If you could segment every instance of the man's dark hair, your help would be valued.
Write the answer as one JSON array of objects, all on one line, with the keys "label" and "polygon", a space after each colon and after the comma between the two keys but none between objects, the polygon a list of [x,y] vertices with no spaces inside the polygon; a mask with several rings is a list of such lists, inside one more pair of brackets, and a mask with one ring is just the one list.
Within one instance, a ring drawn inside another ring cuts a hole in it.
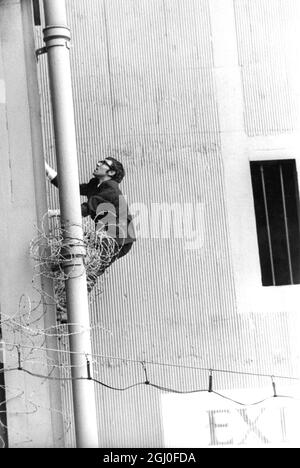
[{"label": "man's dark hair", "polygon": [[105,159],[107,159],[113,162],[113,163],[110,170],[115,171],[115,174],[110,178],[113,180],[114,180],[119,183],[121,182],[125,175],[125,171],[123,166],[121,162],[112,157],[108,157]]}]

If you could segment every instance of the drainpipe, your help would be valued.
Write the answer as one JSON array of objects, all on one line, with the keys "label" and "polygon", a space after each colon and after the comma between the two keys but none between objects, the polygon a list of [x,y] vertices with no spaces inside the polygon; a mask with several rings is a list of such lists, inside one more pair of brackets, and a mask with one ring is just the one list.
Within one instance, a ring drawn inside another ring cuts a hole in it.
[{"label": "drainpipe", "polygon": [[76,140],[69,54],[70,40],[70,31],[67,26],[65,0],[44,0],[45,24],[44,34],[45,48],[48,56],[49,76],[52,105],[59,187],[59,195],[62,225],[64,229],[64,258],[63,267],[66,278],[67,313],[69,325],[72,381],[76,442],[77,448],[90,448],[98,446],[98,440],[94,383],[90,379],[87,363],[88,358],[91,354],[91,342],[86,277],[84,258],[86,253],[83,241],[82,220],[81,215]]}]

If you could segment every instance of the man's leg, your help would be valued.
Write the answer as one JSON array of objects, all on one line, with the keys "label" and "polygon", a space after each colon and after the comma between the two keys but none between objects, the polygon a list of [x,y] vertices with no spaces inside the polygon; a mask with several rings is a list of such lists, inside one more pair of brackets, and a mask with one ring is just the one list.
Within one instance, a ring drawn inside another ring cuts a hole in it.
[{"label": "man's leg", "polygon": [[[118,254],[119,248],[115,243],[113,248],[113,252],[111,252],[111,247],[107,239],[103,238],[101,241],[101,245],[99,248],[101,249],[100,264],[98,270],[94,271],[87,272],[87,288],[89,293],[93,289],[97,281],[98,277],[102,276],[105,272],[108,267],[116,260]],[[108,256],[105,252],[106,248],[109,253]]]},{"label": "man's leg", "polygon": [[115,260],[120,258],[124,256],[129,252],[132,247],[132,242],[130,243],[124,244],[121,248],[115,259]]},{"label": "man's leg", "polygon": [[106,264],[101,265],[98,271],[92,275],[90,274],[87,275],[87,288],[89,293],[94,287],[97,281],[97,278],[103,275],[108,267],[118,259],[126,255],[130,250],[132,246],[132,243],[127,243],[129,244],[124,244],[120,249],[120,246],[116,245],[115,249],[115,253],[110,259],[110,261],[105,263]]}]

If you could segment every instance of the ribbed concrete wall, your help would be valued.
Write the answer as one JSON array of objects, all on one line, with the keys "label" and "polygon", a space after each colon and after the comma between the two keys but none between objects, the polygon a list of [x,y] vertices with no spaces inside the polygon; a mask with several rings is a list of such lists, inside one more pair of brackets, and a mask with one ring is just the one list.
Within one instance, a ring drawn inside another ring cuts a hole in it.
[{"label": "ribbed concrete wall", "polygon": [[[251,314],[240,315],[237,306],[230,237],[225,171],[231,156],[225,151],[224,138],[235,138],[233,131],[222,131],[227,119],[231,123],[235,108],[229,99],[222,108],[217,80],[223,70],[216,55],[216,35],[212,28],[218,0],[143,0],[135,2],[112,0],[68,0],[67,5],[73,41],[71,53],[79,160],[82,181],[88,179],[97,159],[113,152],[124,164],[127,174],[121,186],[130,203],[144,203],[149,209],[152,203],[202,203],[204,244],[200,250],[188,250],[183,239],[139,239],[129,255],[112,266],[106,279],[104,291],[92,308],[93,346],[95,354],[140,360],[242,371],[288,374],[293,372],[291,333],[293,316],[287,316],[284,311],[268,315],[253,310]],[[245,109],[244,132],[249,135],[259,135],[293,129],[292,104],[286,78],[281,69],[284,52],[275,60],[269,61],[268,37],[259,38],[266,24],[269,34],[277,34],[284,27],[274,1],[264,2],[265,14],[258,19],[259,2],[227,1],[225,10],[235,15],[236,28],[230,24],[229,28],[235,35],[239,62],[223,85],[232,89],[231,79],[241,72],[243,92],[239,105]],[[160,391],[146,387],[138,387],[123,393],[99,387],[97,391],[100,441],[102,446],[161,446],[163,442],[160,408]],[[148,364],[149,379],[159,385],[180,389],[208,388],[208,376],[206,372]],[[141,364],[95,357],[95,370],[97,378],[113,386],[126,386],[145,379]],[[45,62],[43,56],[39,64],[43,111],[45,155],[53,163],[53,147]],[[268,380],[224,374],[217,374],[213,382],[218,389],[268,385]],[[248,183],[247,167],[241,178],[238,172],[237,185]],[[53,207],[57,202],[57,195],[49,189],[49,204]],[[292,11],[293,4],[288,1],[290,10],[286,10],[281,2],[281,11]],[[66,392],[66,409],[72,408]],[[244,146],[240,156],[245,158],[247,151]],[[40,33],[37,29],[37,43],[41,43]],[[219,41],[226,41],[219,30]],[[253,202],[249,191],[247,203]],[[253,57],[256,53],[260,64]],[[251,22],[255,23],[255,34]]]},{"label": "ribbed concrete wall", "polygon": [[299,2],[292,0],[283,1],[277,0],[238,0],[234,2],[237,28],[237,39],[239,59],[242,75],[245,104],[245,127],[248,134],[252,136],[292,131],[295,125],[295,103],[293,99],[293,89],[289,74],[290,66],[296,58],[296,51],[298,51],[299,33],[298,23],[299,15]]}]

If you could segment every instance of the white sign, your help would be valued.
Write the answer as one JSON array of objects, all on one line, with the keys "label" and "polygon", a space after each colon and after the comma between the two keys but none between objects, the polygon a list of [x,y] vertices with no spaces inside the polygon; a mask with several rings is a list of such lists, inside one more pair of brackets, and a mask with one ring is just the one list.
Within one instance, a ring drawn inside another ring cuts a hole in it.
[{"label": "white sign", "polygon": [[[208,447],[220,448],[245,447],[300,447],[300,401],[293,398],[284,397],[270,398],[260,403],[253,405],[241,405],[223,398],[213,393],[202,392],[198,393],[180,395],[174,394],[162,394],[162,412],[165,447],[199,448]],[[250,390],[250,401],[248,392],[244,390],[218,392],[241,402],[256,402],[267,397],[266,393],[261,390]]]}]

